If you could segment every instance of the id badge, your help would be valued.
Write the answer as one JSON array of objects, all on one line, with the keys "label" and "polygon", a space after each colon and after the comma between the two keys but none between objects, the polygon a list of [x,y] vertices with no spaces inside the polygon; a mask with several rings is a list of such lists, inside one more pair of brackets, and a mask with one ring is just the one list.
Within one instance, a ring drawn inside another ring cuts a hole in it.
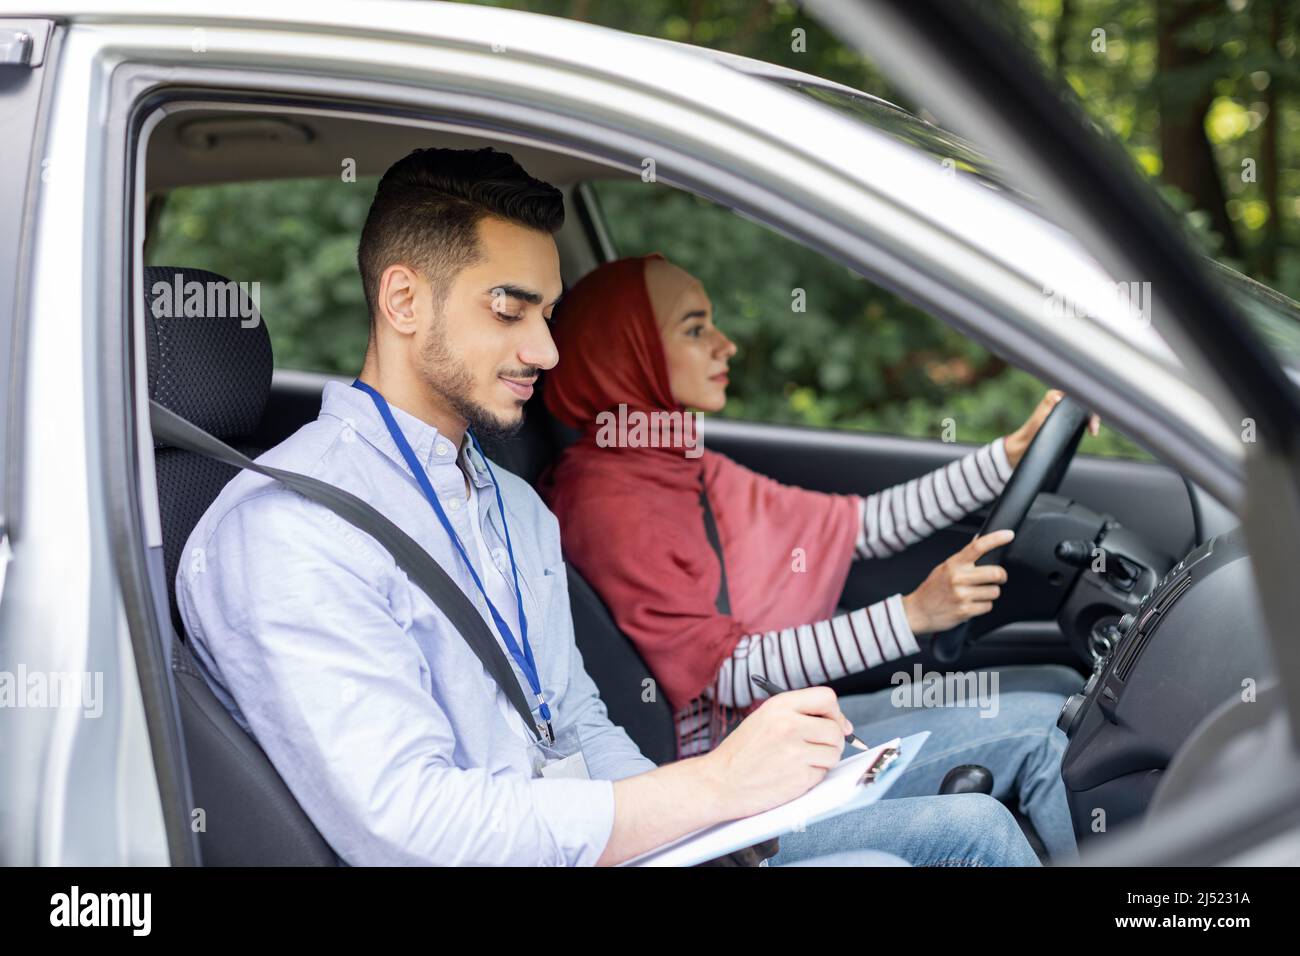
[{"label": "id badge", "polygon": [[548,745],[544,740],[534,743],[532,752],[534,775],[552,779],[591,779],[583,753],[580,738],[575,728],[558,729],[555,743]]}]

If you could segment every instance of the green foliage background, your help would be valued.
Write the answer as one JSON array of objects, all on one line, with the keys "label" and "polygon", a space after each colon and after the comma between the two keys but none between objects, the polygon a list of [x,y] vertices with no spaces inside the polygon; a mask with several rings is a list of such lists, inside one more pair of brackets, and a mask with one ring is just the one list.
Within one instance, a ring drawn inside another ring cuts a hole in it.
[{"label": "green foliage background", "polygon": [[[1032,46],[1047,74],[1056,74],[1073,88],[1099,126],[1117,138],[1214,256],[1293,297],[1300,297],[1300,187],[1295,4],[1280,0],[992,0],[984,7]],[[739,345],[726,416],[932,437],[952,418],[959,441],[986,441],[1022,422],[1046,387],[929,316],[801,246],[695,197],[637,181],[599,183],[598,199],[620,255],[660,251],[700,277],[713,299],[717,320]],[[279,365],[348,374],[358,370],[368,324],[355,260],[356,240],[377,180],[339,180],[236,184],[176,190],[169,195],[148,247],[148,262],[197,266],[261,283],[261,301]],[[792,3],[731,0],[645,0],[637,3],[531,0],[494,4],[584,20],[628,31],[728,50],[831,79],[919,108]],[[1111,428],[1084,439],[1085,453],[1145,455]],[[791,289],[806,290],[806,312],[791,311]],[[805,30],[802,52],[791,42],[794,30]],[[1253,180],[1242,175],[1244,159],[1257,169]]]}]

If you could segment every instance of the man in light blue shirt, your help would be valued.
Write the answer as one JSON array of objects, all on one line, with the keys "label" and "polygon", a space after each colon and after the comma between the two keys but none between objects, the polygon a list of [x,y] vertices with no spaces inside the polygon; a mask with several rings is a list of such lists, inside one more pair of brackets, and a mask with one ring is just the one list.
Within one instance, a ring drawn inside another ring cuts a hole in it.
[{"label": "man in light blue shirt", "polygon": [[[359,495],[399,525],[435,558],[480,610],[504,650],[512,650],[486,605],[490,597],[514,640],[526,636],[561,755],[582,754],[577,773],[546,773],[534,735],[465,640],[379,544],[330,512],[263,476],[244,471],[226,486],[193,530],[176,576],[178,603],[195,656],[222,703],[262,747],[314,824],[344,861],[354,864],[614,865],[704,826],[764,810],[799,796],[839,760],[849,725],[826,687],[790,692],[766,702],[709,755],[656,768],[610,720],[575,646],[557,522],[526,482],[487,463],[465,435],[508,434],[518,426],[537,374],[558,361],[547,323],[561,289],[554,233],[564,218],[560,194],[496,151],[419,150],[384,175],[362,234],[358,259],[372,318],[371,339],[359,380],[385,399],[400,437],[381,418],[380,402],[356,386],[326,385],[319,418],[257,459],[267,465],[310,475]],[[969,796],[886,801],[857,845],[925,852],[901,841],[905,818],[941,859],[992,864],[1037,862],[1005,809],[989,797]],[[464,551],[458,550],[410,468],[404,440]],[[525,661],[505,655],[541,722]],[[834,847],[854,849],[841,822]],[[861,862],[898,862],[882,853]]]}]

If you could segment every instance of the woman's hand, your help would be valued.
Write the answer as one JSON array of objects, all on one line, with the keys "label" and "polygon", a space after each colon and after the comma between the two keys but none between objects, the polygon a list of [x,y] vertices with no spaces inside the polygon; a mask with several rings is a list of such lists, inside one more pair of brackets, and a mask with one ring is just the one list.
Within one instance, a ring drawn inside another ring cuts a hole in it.
[{"label": "woman's hand", "polygon": [[[1031,415],[1020,428],[1006,436],[1004,446],[1010,465],[1014,470],[1050,412],[1065,395],[1061,390],[1049,389]],[[1090,418],[1088,432],[1094,436],[1099,433],[1100,421],[1098,416],[1094,415]]]},{"label": "woman's hand", "polygon": [[985,553],[1009,543],[1015,534],[1007,528],[972,539],[971,543],[936,567],[916,590],[901,599],[913,634],[920,634],[944,631],[972,617],[987,613],[1000,593],[1000,585],[1007,580],[1007,571],[998,565],[976,566],[974,562]]}]

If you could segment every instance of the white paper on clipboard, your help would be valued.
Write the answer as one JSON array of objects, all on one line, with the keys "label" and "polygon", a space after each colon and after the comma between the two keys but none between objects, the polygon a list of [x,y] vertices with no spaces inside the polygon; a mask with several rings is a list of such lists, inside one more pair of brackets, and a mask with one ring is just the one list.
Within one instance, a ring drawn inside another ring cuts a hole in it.
[{"label": "white paper on clipboard", "polygon": [[[914,757],[929,735],[927,731],[883,743],[844,759],[827,773],[821,782],[799,797],[787,803],[752,816],[707,827],[626,862],[624,866],[690,866],[873,803],[881,799]],[[884,750],[890,746],[898,748],[898,757],[871,783],[860,783],[862,777]]]}]

